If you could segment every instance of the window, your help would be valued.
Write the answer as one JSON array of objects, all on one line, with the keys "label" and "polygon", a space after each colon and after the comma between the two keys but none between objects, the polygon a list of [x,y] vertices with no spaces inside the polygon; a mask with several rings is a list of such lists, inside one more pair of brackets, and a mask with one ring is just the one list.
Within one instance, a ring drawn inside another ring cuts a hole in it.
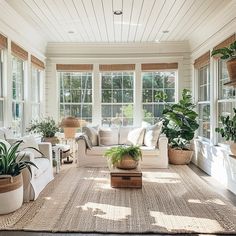
[{"label": "window", "polygon": [[3,123],[4,121],[3,113],[4,109],[4,104],[3,89],[3,52],[4,51],[0,50],[0,127],[4,125]]},{"label": "window", "polygon": [[149,123],[153,124],[157,122],[162,115],[162,111],[163,111],[165,105],[165,101],[161,100],[158,98],[158,94],[166,94],[167,96],[166,102],[169,103],[174,103],[175,101],[175,90],[176,72],[161,72],[155,71],[157,72],[146,72],[142,74],[142,90],[143,88],[142,95],[143,116],[143,120]]},{"label": "window", "polygon": [[[218,63],[218,126],[216,127],[220,127],[221,125],[221,123],[219,117],[222,116],[228,116],[228,115],[232,117],[234,115],[233,108],[235,108],[236,106],[236,89],[232,87],[228,86],[225,86],[224,84],[229,81],[228,78],[228,73],[225,61],[219,60]],[[221,135],[218,135],[218,142],[225,142],[225,139],[222,138]]]},{"label": "window", "polygon": [[59,72],[60,88],[60,118],[68,116],[74,116],[91,123],[92,121],[92,72]]},{"label": "window", "polygon": [[36,119],[40,117],[40,85],[41,71],[37,68],[32,66],[31,86],[31,115],[32,119]]},{"label": "window", "polygon": [[24,61],[18,58],[13,56],[12,59],[12,114],[13,118],[12,129],[16,136],[20,136],[23,132],[24,108]]},{"label": "window", "polygon": [[102,103],[101,107],[102,111],[102,125],[107,126],[115,125],[116,126],[126,126],[133,125],[133,114],[134,92],[134,72],[101,72],[101,95],[102,99],[101,103]]},{"label": "window", "polygon": [[210,138],[210,87],[209,68],[209,64],[198,69],[198,104],[199,124],[199,133],[198,131],[199,136],[207,138]]}]

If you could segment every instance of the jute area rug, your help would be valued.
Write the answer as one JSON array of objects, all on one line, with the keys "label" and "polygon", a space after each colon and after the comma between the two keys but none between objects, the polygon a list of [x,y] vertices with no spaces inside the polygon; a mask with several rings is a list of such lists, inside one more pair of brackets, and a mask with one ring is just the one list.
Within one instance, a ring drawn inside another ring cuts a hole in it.
[{"label": "jute area rug", "polygon": [[114,189],[110,187],[109,173],[107,169],[95,168],[80,168],[72,167],[63,171],[49,184],[36,201],[23,205],[22,208],[14,213],[0,217],[0,230],[18,230],[64,232],[91,232],[114,233],[215,233],[236,233],[236,208],[221,196],[217,194],[201,179],[190,169],[186,166],[172,166],[168,169],[150,170],[143,172],[143,189]]}]

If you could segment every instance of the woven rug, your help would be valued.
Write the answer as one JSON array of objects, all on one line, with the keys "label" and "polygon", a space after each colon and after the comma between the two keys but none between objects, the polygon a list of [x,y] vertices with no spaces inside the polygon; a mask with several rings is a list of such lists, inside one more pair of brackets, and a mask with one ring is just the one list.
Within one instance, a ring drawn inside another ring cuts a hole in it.
[{"label": "woven rug", "polygon": [[114,189],[110,187],[109,173],[107,169],[95,168],[80,168],[72,167],[61,172],[56,176],[55,180],[48,185],[36,201],[25,204],[18,211],[4,216],[0,216],[0,230],[18,230],[64,232],[91,232],[114,233],[215,233],[236,233],[236,208],[221,196],[217,194],[201,179],[190,169],[186,166],[172,166],[168,169],[150,170],[143,172],[143,189]]}]

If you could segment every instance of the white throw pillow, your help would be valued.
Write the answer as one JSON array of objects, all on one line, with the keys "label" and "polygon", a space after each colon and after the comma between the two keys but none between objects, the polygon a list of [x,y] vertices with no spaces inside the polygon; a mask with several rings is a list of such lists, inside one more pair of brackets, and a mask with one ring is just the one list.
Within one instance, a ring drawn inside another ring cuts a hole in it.
[{"label": "white throw pillow", "polygon": [[156,147],[157,145],[158,140],[162,129],[162,122],[159,122],[155,124],[155,125],[147,127],[146,130],[144,137],[144,145],[148,146],[149,147]]},{"label": "white throw pillow", "polygon": [[128,133],[132,130],[132,127],[120,127],[119,132],[119,145],[127,144]]},{"label": "white throw pillow", "polygon": [[118,145],[118,139],[119,133],[117,128],[100,128],[98,132],[99,140],[99,145],[101,146],[105,146]]},{"label": "white throw pillow", "polygon": [[128,133],[127,142],[128,145],[141,145],[139,146],[143,145],[143,142],[145,130],[144,128],[136,128],[132,130]]},{"label": "white throw pillow", "polygon": [[[39,150],[39,148],[38,144],[35,139],[34,136],[30,135],[26,136],[25,136],[20,140],[24,140],[23,141],[20,145],[18,149],[20,151],[28,151],[34,154],[34,157],[42,157],[42,154],[41,154],[37,151],[33,149],[31,149],[34,148],[38,150]],[[32,147],[32,148],[30,148],[28,147]]]},{"label": "white throw pillow", "polygon": [[84,132],[88,137],[91,142],[92,146],[97,146],[98,144],[98,126],[94,127],[83,127],[83,130]]}]

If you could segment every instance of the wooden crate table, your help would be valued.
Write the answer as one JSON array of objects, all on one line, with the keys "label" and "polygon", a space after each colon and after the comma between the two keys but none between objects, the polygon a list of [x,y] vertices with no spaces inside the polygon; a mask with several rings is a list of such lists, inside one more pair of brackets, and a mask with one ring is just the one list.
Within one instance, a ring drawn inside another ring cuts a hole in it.
[{"label": "wooden crate table", "polygon": [[110,171],[111,183],[111,187],[116,188],[142,188],[142,173],[140,167],[137,167],[139,168],[129,170],[125,170],[116,168],[111,168]]}]

